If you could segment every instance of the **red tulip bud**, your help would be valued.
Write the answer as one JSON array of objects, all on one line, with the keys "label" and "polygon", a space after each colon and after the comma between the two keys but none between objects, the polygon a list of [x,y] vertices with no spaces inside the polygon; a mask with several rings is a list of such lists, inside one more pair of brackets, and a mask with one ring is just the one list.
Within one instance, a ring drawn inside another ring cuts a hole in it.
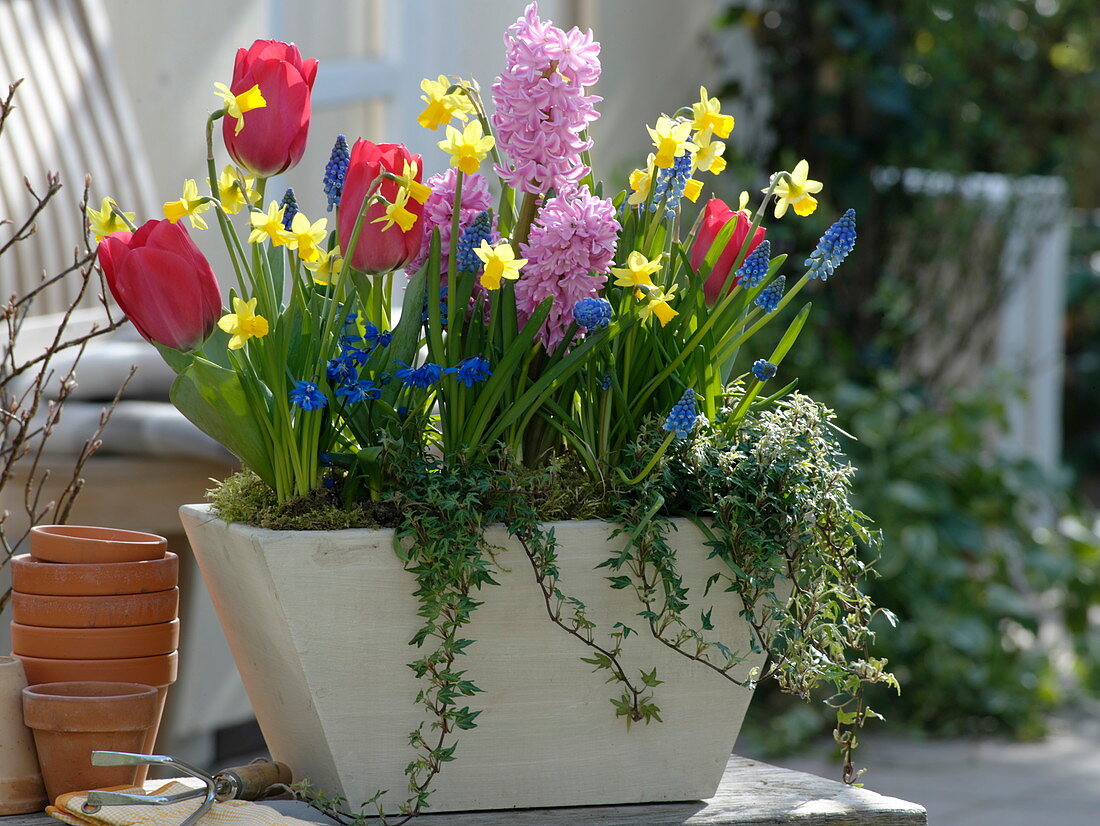
[{"label": "red tulip bud", "polygon": [[396,224],[386,226],[386,222],[375,222],[385,215],[386,204],[377,202],[370,206],[362,223],[355,250],[348,249],[365,197],[373,191],[391,202],[397,201],[400,186],[396,181],[383,179],[376,190],[373,185],[383,171],[403,176],[406,162],[416,165],[417,172],[413,179],[419,182],[422,175],[420,155],[412,155],[403,144],[377,144],[361,139],[353,145],[338,209],[337,220],[340,245],[354,269],[373,274],[386,273],[404,266],[418,254],[422,239],[423,223],[420,219],[424,206],[410,197],[404,207],[418,219],[408,231],[404,231]]},{"label": "red tulip bud", "polygon": [[[705,301],[712,306],[717,300],[751,227],[751,220],[745,211],[732,211],[721,199],[710,199],[706,205],[704,215],[690,250],[690,262],[693,269],[698,270],[717,235],[732,220],[736,220],[736,228],[721,252],[704,286]],[[764,238],[766,230],[758,226],[745,254],[746,258]],[[730,284],[730,290],[736,281]]]},{"label": "red tulip bud", "polygon": [[121,309],[145,339],[183,351],[197,349],[214,329],[222,310],[219,284],[208,262],[190,238],[185,226],[165,220],[150,220],[134,232],[116,232],[104,238],[98,246],[98,257],[110,290]]},{"label": "red tulip bud", "polygon": [[258,40],[248,49],[238,49],[230,89],[236,96],[258,84],[267,106],[247,111],[244,117],[245,124],[240,133],[236,133],[237,118],[226,115],[223,119],[223,138],[229,154],[238,165],[258,176],[269,177],[287,170],[299,162],[305,149],[311,114],[311,93],[319,63],[313,59],[304,60],[297,46],[273,40]]}]

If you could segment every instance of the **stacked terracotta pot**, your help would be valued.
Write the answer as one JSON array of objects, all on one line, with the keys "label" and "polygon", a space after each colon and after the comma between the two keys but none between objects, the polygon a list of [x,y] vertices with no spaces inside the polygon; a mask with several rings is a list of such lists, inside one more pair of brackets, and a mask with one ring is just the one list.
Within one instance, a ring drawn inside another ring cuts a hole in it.
[{"label": "stacked terracotta pot", "polygon": [[37,526],[31,532],[30,553],[12,559],[12,654],[22,661],[29,685],[88,681],[143,684],[157,688],[157,723],[145,735],[143,751],[151,754],[168,688],[177,676],[179,625],[178,557],[166,550],[166,539],[152,534],[109,528],[73,526]]}]

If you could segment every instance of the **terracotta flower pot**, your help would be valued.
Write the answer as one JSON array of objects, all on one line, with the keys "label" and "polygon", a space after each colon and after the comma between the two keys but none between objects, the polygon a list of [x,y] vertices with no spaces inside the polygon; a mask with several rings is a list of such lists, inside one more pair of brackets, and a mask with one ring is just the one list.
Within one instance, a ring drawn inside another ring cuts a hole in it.
[{"label": "terracotta flower pot", "polygon": [[[39,658],[16,655],[23,662],[29,684],[95,681],[136,683],[153,686],[157,689],[157,714],[140,748],[130,750],[145,753],[152,753],[168,688],[176,680],[178,671],[178,653],[173,653],[149,657],[106,660]],[[144,766],[138,773],[139,782],[143,782],[147,770]]]},{"label": "terracotta flower pot", "polygon": [[12,584],[14,590],[25,594],[83,596],[151,593],[173,589],[178,583],[179,561],[177,555],[169,552],[159,559],[108,564],[92,563],[61,564],[36,560],[29,554],[15,556],[11,561]]},{"label": "terracotta flower pot", "polygon": [[151,728],[156,725],[160,713],[158,691],[149,685],[118,682],[66,682],[33,685],[23,690],[23,712],[26,723],[33,731],[48,797],[52,800],[67,792],[133,784],[137,783],[138,767],[96,767],[91,765],[90,757],[92,750],[141,751]]},{"label": "terracotta flower pot", "polygon": [[102,527],[62,525],[47,525],[33,527],[30,534],[31,555],[38,560],[62,563],[113,563],[160,559],[164,557],[167,547],[166,539],[155,534]]},{"label": "terracotta flower pot", "polygon": [[0,657],[0,816],[30,813],[42,809],[46,801],[32,734],[23,723],[22,692],[27,685],[21,661],[8,657]]},{"label": "terracotta flower pot", "polygon": [[13,652],[18,655],[42,658],[102,660],[125,658],[139,658],[172,653],[178,648],[180,623],[177,619],[170,622],[147,625],[111,628],[61,628],[23,625],[18,623],[11,623],[11,639]]},{"label": "terracotta flower pot", "polygon": [[177,617],[179,601],[178,587],[167,590],[144,594],[92,596],[67,596],[28,594],[16,591],[12,596],[12,618],[18,624],[61,628],[101,628],[146,625],[169,622]]}]

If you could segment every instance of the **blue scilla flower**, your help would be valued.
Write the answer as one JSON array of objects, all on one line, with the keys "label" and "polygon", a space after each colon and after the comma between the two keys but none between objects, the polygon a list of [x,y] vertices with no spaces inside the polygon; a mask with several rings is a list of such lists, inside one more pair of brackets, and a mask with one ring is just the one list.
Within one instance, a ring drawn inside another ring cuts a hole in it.
[{"label": "blue scilla flower", "polygon": [[[448,325],[448,306],[447,301],[448,287],[445,285],[440,288],[440,309],[441,325]],[[427,296],[425,296],[423,301],[421,319],[422,323],[427,324],[429,320],[429,310]]]},{"label": "blue scilla flower", "polygon": [[345,135],[339,135],[336,140],[325,169],[323,181],[323,190],[328,199],[327,211],[332,211],[333,207],[339,205],[345,178],[350,160],[350,152]]},{"label": "blue scilla flower", "polygon": [[342,356],[328,360],[326,366],[326,375],[330,383],[334,385],[342,385],[351,383],[358,380],[357,361]]},{"label": "blue scilla flower", "polygon": [[380,347],[388,347],[392,341],[393,337],[393,333],[390,331],[384,331],[379,333],[376,344]]},{"label": "blue scilla flower", "polygon": [[746,259],[736,273],[740,285],[747,288],[756,286],[761,283],[766,276],[770,265],[771,249],[769,240],[763,240]]},{"label": "blue scilla flower", "polygon": [[775,376],[777,371],[777,366],[766,359],[757,359],[752,366],[752,371],[757,380],[761,382],[767,381]]},{"label": "blue scilla flower", "polygon": [[284,210],[282,222],[284,229],[290,232],[294,216],[299,212],[299,210],[294,191],[291,187],[285,191],[281,204]]},{"label": "blue scilla flower", "polygon": [[808,259],[804,262],[810,278],[819,278],[824,281],[834,274],[836,269],[854,248],[856,239],[855,209],[848,209],[841,217],[825,231]]},{"label": "blue scilla flower", "polygon": [[343,325],[345,329],[356,326],[358,321],[358,313],[354,311],[351,311],[346,314]]},{"label": "blue scilla flower", "polygon": [[356,366],[360,366],[366,363],[371,357],[371,351],[350,345],[345,345],[341,347],[341,358],[351,363]]},{"label": "blue scilla flower", "polygon": [[695,426],[698,416],[695,401],[695,391],[689,387],[683,394],[680,399],[672,408],[662,427],[667,431],[673,432],[678,439],[686,438]]},{"label": "blue scilla flower", "polygon": [[460,272],[476,273],[480,270],[483,264],[474,251],[480,247],[482,241],[491,241],[492,224],[488,211],[483,211],[462,232],[456,252],[456,267]]},{"label": "blue scilla flower", "polygon": [[372,346],[385,347],[389,345],[392,340],[392,333],[389,331],[380,331],[372,322],[366,322],[363,336],[363,340]]},{"label": "blue scilla flower", "polygon": [[609,326],[612,316],[612,310],[610,302],[603,298],[590,297],[579,300],[573,307],[573,317],[578,326],[591,330],[605,328]]},{"label": "blue scilla flower", "polygon": [[472,387],[474,383],[486,381],[493,375],[488,360],[480,356],[475,356],[462,361],[452,368],[448,368],[446,372],[455,374],[458,381],[468,388]]},{"label": "blue scilla flower", "polygon": [[336,395],[344,398],[350,404],[358,403],[371,399],[375,399],[379,398],[381,394],[381,390],[373,381],[367,380],[360,380],[349,384],[336,390]]},{"label": "blue scilla flower", "polygon": [[403,362],[397,362],[404,366],[396,371],[397,378],[401,380],[406,387],[425,389],[439,382],[444,371],[440,365],[428,362],[415,369],[410,367]]},{"label": "blue scilla flower", "polygon": [[669,169],[658,168],[654,184],[653,201],[650,205],[650,212],[656,212],[658,203],[663,196],[665,199],[665,217],[671,219],[675,217],[676,210],[680,204],[686,184],[690,178],[692,170],[692,156],[686,152],[675,158],[673,166]]},{"label": "blue scilla flower", "polygon": [[305,411],[313,411],[327,406],[328,402],[327,398],[315,383],[303,380],[294,381],[294,388],[289,391],[290,402]]},{"label": "blue scilla flower", "polygon": [[768,313],[773,312],[777,307],[784,293],[786,280],[784,276],[779,276],[771,282],[769,286],[765,289],[755,298],[754,303]]},{"label": "blue scilla flower", "polygon": [[599,379],[599,383],[602,390],[606,391],[610,388],[612,381],[612,377],[609,375],[604,375]]}]

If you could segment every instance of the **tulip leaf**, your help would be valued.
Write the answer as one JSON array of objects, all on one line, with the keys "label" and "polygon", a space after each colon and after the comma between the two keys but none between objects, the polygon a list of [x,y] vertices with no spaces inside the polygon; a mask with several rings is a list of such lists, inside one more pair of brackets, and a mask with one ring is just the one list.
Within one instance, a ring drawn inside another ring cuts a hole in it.
[{"label": "tulip leaf", "polygon": [[237,373],[201,358],[194,358],[191,364],[179,374],[170,391],[170,400],[196,427],[223,445],[273,489],[276,484],[268,444],[263,435],[258,419]]}]

